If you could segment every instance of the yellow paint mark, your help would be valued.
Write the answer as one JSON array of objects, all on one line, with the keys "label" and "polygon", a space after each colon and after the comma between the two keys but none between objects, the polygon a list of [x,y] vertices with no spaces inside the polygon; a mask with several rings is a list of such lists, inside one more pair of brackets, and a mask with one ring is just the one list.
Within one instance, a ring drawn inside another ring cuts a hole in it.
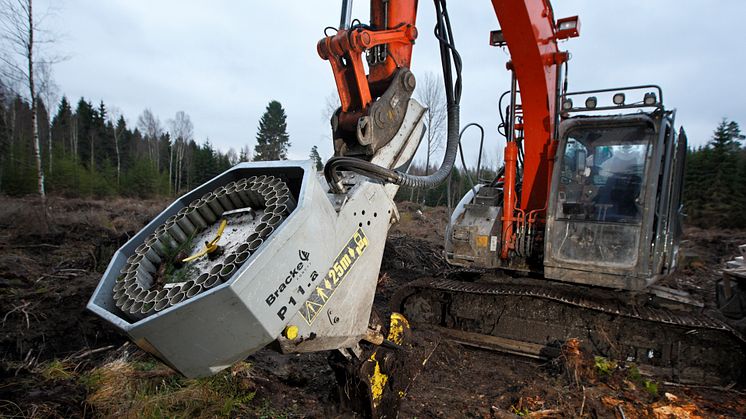
[{"label": "yellow paint mark", "polygon": [[477,247],[484,247],[484,248],[488,247],[489,243],[489,236],[483,235],[477,235],[476,239],[476,243]]},{"label": "yellow paint mark", "polygon": [[372,401],[375,408],[380,402],[382,398],[384,389],[388,380],[388,376],[382,373],[378,362],[375,357],[376,353],[370,356],[370,361],[374,363],[373,374],[369,377]]},{"label": "yellow paint mark", "polygon": [[292,325],[285,328],[284,333],[285,337],[290,340],[294,340],[297,338],[299,330],[297,326]]},{"label": "yellow paint mark", "polygon": [[403,339],[403,334],[405,329],[409,329],[409,324],[406,318],[402,314],[398,313],[392,313],[390,319],[390,324],[388,336],[388,340],[392,342],[397,344],[401,344]]},{"label": "yellow paint mark", "polygon": [[[380,365],[376,358],[377,351],[370,356],[370,362],[373,362],[373,371],[369,378],[372,402],[375,409],[381,401],[389,376],[381,372]],[[403,339],[404,331],[409,329],[409,324],[406,318],[401,313],[392,313],[390,320],[390,326],[388,336],[388,340],[397,344],[401,344]],[[401,398],[405,396],[405,391],[398,391],[398,397]]]}]

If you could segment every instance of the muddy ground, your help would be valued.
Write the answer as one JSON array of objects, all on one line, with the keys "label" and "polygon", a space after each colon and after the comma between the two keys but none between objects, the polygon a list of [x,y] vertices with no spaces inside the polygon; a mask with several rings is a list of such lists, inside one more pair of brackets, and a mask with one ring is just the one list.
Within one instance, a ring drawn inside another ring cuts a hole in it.
[{"label": "muddy ground", "polygon": [[[355,417],[354,413],[340,404],[339,390],[325,354],[283,356],[266,349],[212,379],[188,380],[177,375],[128,342],[84,309],[112,253],[166,205],[167,201],[90,201],[56,198],[49,199],[49,228],[45,230],[34,199],[0,198],[0,417]],[[629,368],[607,368],[569,346],[560,361],[542,362],[456,345],[428,331],[413,331],[423,349],[417,362],[427,361],[425,367],[412,369],[416,376],[402,400],[400,417],[746,417],[746,399],[742,388],[718,389],[668,385],[653,378],[632,376]],[[447,268],[439,257],[447,215],[444,208],[422,209],[412,204],[401,204],[401,223],[393,228],[387,244],[375,307],[378,312],[386,312],[388,299],[399,285],[421,277],[437,275]],[[708,305],[713,305],[714,283],[724,262],[735,254],[739,244],[746,243],[746,232],[688,230],[683,246],[687,255],[685,265],[666,285],[688,291]]]}]

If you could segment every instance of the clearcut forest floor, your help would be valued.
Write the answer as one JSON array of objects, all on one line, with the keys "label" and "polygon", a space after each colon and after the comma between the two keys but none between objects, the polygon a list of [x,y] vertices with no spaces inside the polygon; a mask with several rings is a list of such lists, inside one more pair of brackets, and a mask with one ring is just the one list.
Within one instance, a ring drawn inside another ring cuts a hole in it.
[{"label": "clearcut forest floor", "polygon": [[[356,417],[355,413],[339,404],[339,390],[325,353],[286,356],[264,349],[215,377],[193,380],[181,377],[133,345],[84,308],[113,252],[165,207],[167,200],[142,201],[121,199],[103,201],[54,198],[49,199],[49,231],[42,230],[35,198],[0,198],[0,417]],[[577,354],[577,358],[546,363],[457,345],[423,330],[421,340],[431,344],[426,367],[421,370],[403,398],[399,417],[468,417],[491,418],[518,417],[746,417],[746,398],[743,387],[721,389],[668,385],[652,378],[632,379],[622,369],[601,375],[587,354]],[[399,285],[419,278],[438,275],[445,267],[441,259],[443,233],[447,216],[445,208],[420,208],[412,203],[400,204],[401,223],[393,227],[387,245],[380,277],[376,307],[382,306]],[[665,285],[685,290],[712,306],[715,284],[725,261],[736,255],[738,245],[746,242],[746,232],[688,229],[683,245],[687,255],[683,268]]]}]

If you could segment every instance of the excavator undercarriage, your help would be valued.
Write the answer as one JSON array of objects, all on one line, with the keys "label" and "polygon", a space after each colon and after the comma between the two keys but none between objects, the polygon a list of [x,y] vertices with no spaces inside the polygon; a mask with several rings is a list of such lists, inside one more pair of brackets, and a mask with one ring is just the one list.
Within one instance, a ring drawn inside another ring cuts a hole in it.
[{"label": "excavator undercarriage", "polygon": [[477,282],[450,279],[425,279],[416,281],[399,290],[392,300],[392,310],[404,313],[415,328],[431,326],[450,339],[468,345],[540,359],[549,359],[559,356],[561,345],[571,338],[580,339],[583,348],[595,355],[636,364],[643,371],[672,381],[716,385],[726,385],[743,380],[746,342],[743,336],[721,320],[717,313],[692,305],[666,299],[645,293],[615,292],[584,286],[554,283],[532,278],[485,274]]}]

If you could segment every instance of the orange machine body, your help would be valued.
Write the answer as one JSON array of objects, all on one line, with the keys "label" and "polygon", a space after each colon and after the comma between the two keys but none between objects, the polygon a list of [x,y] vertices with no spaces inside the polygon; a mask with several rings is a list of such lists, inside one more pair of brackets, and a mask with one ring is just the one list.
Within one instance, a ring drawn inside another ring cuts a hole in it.
[{"label": "orange machine body", "polygon": [[[325,37],[317,43],[317,50],[321,58],[330,61],[340,98],[341,110],[339,117],[339,123],[351,130],[355,127],[359,118],[366,115],[371,103],[385,91],[398,68],[410,68],[412,48],[417,35],[416,22],[417,0],[391,0],[387,1],[375,0],[371,2],[371,28],[361,26],[338,30],[335,35]],[[362,54],[376,46],[386,46],[386,57],[382,62],[369,65],[370,74],[366,76]]]},{"label": "orange machine body", "polygon": [[524,211],[539,210],[546,206],[548,195],[548,184],[547,180],[550,176],[550,161],[554,160],[556,111],[558,92],[558,68],[567,56],[559,51],[556,36],[556,26],[551,6],[546,0],[492,0],[511,58],[510,68],[514,71],[520,88],[521,103],[523,116],[524,148],[522,187],[520,206]]},{"label": "orange machine body", "polygon": [[[513,71],[520,89],[522,120],[521,125],[515,124],[515,114],[510,125],[522,131],[523,163],[521,176],[522,186],[520,198],[516,192],[518,144],[512,143],[505,148],[506,170],[504,191],[502,259],[508,259],[515,227],[542,222],[541,214],[546,211],[551,173],[556,147],[555,131],[559,92],[559,67],[568,57],[568,53],[559,51],[558,40],[579,35],[577,27],[559,31],[549,0],[492,0],[492,5],[499,21],[504,39],[512,57],[507,69]],[[371,0],[371,28],[359,26],[338,32],[319,41],[318,50],[321,57],[331,63],[341,103],[339,124],[350,128],[354,127],[360,117],[366,115],[371,103],[385,91],[397,69],[410,67],[412,48],[417,35],[416,22],[417,0]],[[386,45],[386,59],[370,65],[370,73],[366,75],[361,54],[377,45]]]},{"label": "orange machine body", "polygon": [[[519,126],[523,136],[523,164],[521,197],[519,203],[513,198],[516,192],[515,173],[517,149],[515,142],[509,142],[504,150],[506,175],[504,185],[502,259],[508,259],[513,240],[512,234],[516,224],[525,225],[537,222],[539,214],[546,211],[551,173],[557,145],[555,133],[559,92],[559,67],[568,57],[567,53],[559,51],[557,39],[578,35],[576,27],[571,33],[558,33],[551,5],[547,0],[492,0],[493,6],[502,30],[502,34],[511,56],[508,68],[513,71],[520,88],[522,122]],[[516,130],[515,115],[510,125]]]}]

